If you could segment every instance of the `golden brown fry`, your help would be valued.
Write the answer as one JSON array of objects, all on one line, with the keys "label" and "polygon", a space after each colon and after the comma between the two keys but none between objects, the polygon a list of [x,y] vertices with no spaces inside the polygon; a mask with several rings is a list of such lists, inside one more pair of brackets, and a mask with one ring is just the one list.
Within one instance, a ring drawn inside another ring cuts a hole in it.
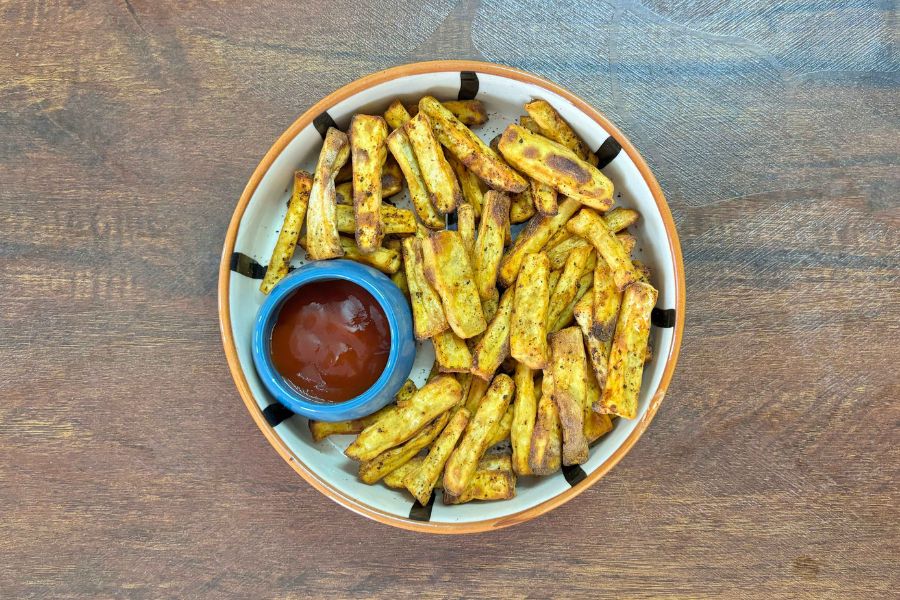
[{"label": "golden brown fry", "polygon": [[551,249],[546,251],[550,262],[550,266],[553,270],[563,268],[567,259],[574,250],[581,248],[587,248],[592,251],[593,249],[589,242],[578,236],[573,236],[564,240]]},{"label": "golden brown fry", "polygon": [[459,207],[457,211],[457,228],[467,252],[474,267],[475,264],[474,257],[476,234],[476,218],[475,211],[471,204],[464,202]]},{"label": "golden brown fry", "polygon": [[403,481],[404,486],[422,505],[426,505],[431,497],[432,491],[437,483],[446,462],[464,431],[471,415],[464,407],[456,411],[443,431],[430,448],[427,456],[417,469],[408,473]]},{"label": "golden brown fry", "polygon": [[444,314],[440,298],[425,277],[424,272],[420,239],[410,237],[402,240],[403,254],[403,259],[410,295],[414,324],[415,337],[420,340],[430,338],[448,329],[449,324]]},{"label": "golden brown fry", "polygon": [[544,252],[549,252],[554,249],[560,244],[574,237],[565,227],[562,227],[548,240],[544,248]]},{"label": "golden brown fry", "polygon": [[592,285],[593,275],[591,271],[582,275],[577,284],[577,290],[575,296],[563,310],[555,322],[548,327],[548,333],[554,333],[564,328],[572,322],[574,314],[574,308],[577,302],[590,292]]},{"label": "golden brown fry", "polygon": [[594,375],[601,390],[606,386],[608,364],[610,349],[618,318],[622,295],[615,284],[611,271],[605,261],[598,261],[594,271],[594,281],[590,304],[589,332],[587,336],[588,355]]},{"label": "golden brown fry", "polygon": [[592,372],[588,372],[586,379],[586,394],[583,408],[584,420],[584,435],[589,445],[607,433],[612,430],[612,420],[608,414],[601,414],[593,411],[593,403],[600,399],[602,392],[602,388],[600,388]]},{"label": "golden brown fry", "polygon": [[562,272],[561,268],[557,270],[552,270],[550,273],[548,283],[548,289],[551,293],[556,287]]},{"label": "golden brown fry", "polygon": [[636,244],[636,238],[628,232],[623,232],[615,235],[615,236],[623,247],[625,253],[629,255],[632,251]]},{"label": "golden brown fry", "polygon": [[512,247],[502,259],[498,276],[501,283],[505,286],[510,286],[515,282],[523,260],[527,254],[540,252],[550,238],[565,225],[568,220],[578,209],[581,205],[575,200],[567,198],[559,205],[557,214],[553,216],[539,216],[532,219],[516,239]]},{"label": "golden brown fry", "polygon": [[[336,202],[338,206],[347,206],[352,207],[353,203],[353,195],[352,180],[336,185]],[[355,230],[355,219],[354,221],[354,232]]]},{"label": "golden brown fry", "polygon": [[306,214],[313,179],[308,172],[297,170],[294,175],[292,195],[283,222],[264,277],[259,289],[266,295],[283,278],[288,274],[289,264],[297,244]]},{"label": "golden brown fry", "polygon": [[353,179],[353,193],[356,229],[356,241],[360,251],[366,254],[374,252],[381,244],[384,234],[381,218],[382,195],[381,182],[381,171],[387,155],[385,142],[388,131],[387,125],[383,117],[361,114],[355,114],[351,120],[349,132],[352,159]]},{"label": "golden brown fry", "polygon": [[[397,208],[388,204],[383,204],[380,209],[380,220],[382,224],[384,234],[410,234],[416,232],[416,223],[414,214],[407,209]],[[354,207],[339,204],[336,208],[336,215],[338,230],[342,233],[354,233],[357,228]]]},{"label": "golden brown fry", "polygon": [[557,407],[553,400],[553,376],[548,370],[543,376],[541,396],[537,403],[537,412],[532,435],[529,459],[529,465],[531,472],[535,475],[549,475],[559,470],[561,466],[561,429]]},{"label": "golden brown fry", "polygon": [[595,166],[599,163],[596,156],[555,109],[547,102],[543,100],[535,100],[523,106],[526,111],[540,129],[540,133],[575,152],[580,158]]},{"label": "golden brown fry", "polygon": [[500,301],[497,312],[485,331],[484,335],[475,347],[471,370],[472,374],[487,381],[492,379],[497,369],[509,353],[510,341],[510,324],[514,294],[513,288],[508,288],[504,293]]},{"label": "golden brown fry", "polygon": [[439,366],[439,370],[444,373],[460,373],[467,372],[471,369],[473,361],[472,355],[469,348],[464,340],[460,339],[456,334],[449,330],[435,335],[432,339],[435,351],[436,360]]},{"label": "golden brown fry", "polygon": [[405,124],[404,128],[415,154],[426,187],[430,195],[432,203],[439,213],[446,214],[454,211],[462,200],[462,193],[455,175],[452,169],[447,161],[435,136],[430,119],[423,113],[419,113]]},{"label": "golden brown fry", "polygon": [[488,451],[478,462],[478,470],[503,470],[508,471],[512,470],[512,466],[511,455],[507,452],[503,451],[499,452],[495,451]]},{"label": "golden brown fry", "polygon": [[395,396],[396,405],[399,407],[405,407],[412,399],[418,390],[417,386],[411,379],[407,379]]},{"label": "golden brown fry", "polygon": [[389,106],[383,115],[386,122],[390,127],[392,131],[403,127],[412,117],[400,100],[394,100]]},{"label": "golden brown fry", "polygon": [[484,124],[488,121],[488,116],[483,104],[480,100],[474,99],[469,100],[443,101],[442,105],[454,115],[459,121],[468,126],[476,126]]},{"label": "golden brown fry", "polygon": [[514,498],[516,493],[516,478],[514,473],[508,470],[478,469],[474,474],[465,492],[459,496],[455,496],[444,490],[442,499],[444,503],[449,505],[465,503],[474,500],[485,501],[504,500]]},{"label": "golden brown fry", "polygon": [[403,189],[403,181],[404,177],[400,166],[392,156],[388,156],[382,168],[381,180],[382,190],[382,197],[387,198],[397,194]]},{"label": "golden brown fry", "polygon": [[405,129],[399,128],[387,137],[387,146],[396,160],[406,180],[409,191],[411,201],[419,218],[424,225],[432,229],[439,229],[445,226],[444,219],[437,214],[417,159]]},{"label": "golden brown fry", "polygon": [[497,276],[500,261],[503,254],[505,231],[510,216],[510,197],[498,191],[490,190],[484,196],[484,209],[479,226],[474,256],[474,275],[479,295],[483,300],[492,297],[496,288]]},{"label": "golden brown fry", "polygon": [[559,413],[563,437],[562,460],[564,465],[582,464],[588,459],[588,447],[584,432],[584,413],[588,372],[581,330],[577,327],[570,327],[550,335],[551,357],[551,369],[554,385],[553,399]]},{"label": "golden brown fry", "polygon": [[537,410],[537,400],[533,377],[534,371],[522,363],[517,363],[514,380],[516,388],[513,419],[510,432],[513,470],[519,475],[531,475],[529,460],[532,434],[534,429]]},{"label": "golden brown fry", "polygon": [[398,251],[381,247],[377,248],[374,252],[368,254],[362,253],[352,238],[340,236],[339,241],[344,253],[344,258],[365,264],[377,269],[389,275],[396,273],[401,268],[401,257]]},{"label": "golden brown fry", "polygon": [[404,482],[405,477],[410,473],[418,469],[424,461],[424,457],[416,456],[411,459],[407,462],[384,476],[382,480],[385,485],[394,489],[406,489]]},{"label": "golden brown fry", "polygon": [[492,433],[487,447],[490,448],[510,438],[511,425],[512,423],[514,413],[512,404],[510,404],[500,421],[496,425]]},{"label": "golden brown fry", "polygon": [[585,269],[589,256],[593,250],[590,246],[586,245],[570,252],[567,257],[560,277],[551,295],[549,304],[547,325],[548,331],[555,324],[566,308],[575,297],[578,291],[578,283]]},{"label": "golden brown fry", "polygon": [[468,398],[468,394],[471,386],[472,378],[471,373],[458,373],[456,377],[461,387],[462,397],[464,401]]},{"label": "golden brown fry", "polygon": [[638,274],[619,240],[609,229],[603,219],[593,211],[589,209],[582,209],[578,214],[568,222],[567,227],[569,231],[586,239],[595,247],[598,253],[611,268],[618,289],[622,290],[628,285],[638,279]]},{"label": "golden brown fry", "polygon": [[451,152],[445,152],[445,156],[457,176],[465,203],[471,205],[474,210],[476,218],[480,218],[483,204],[483,193],[481,180],[461,163]]},{"label": "golden brown fry", "polygon": [[344,421],[330,422],[310,420],[308,424],[314,442],[318,442],[331,435],[355,434],[361,432],[364,428],[378,420],[387,413],[395,410],[400,406],[405,405],[418,389],[413,380],[407,379],[395,396],[395,404],[390,404],[370,415],[356,419]]},{"label": "golden brown fry", "polygon": [[509,216],[509,221],[514,224],[525,222],[536,213],[531,186],[524,191],[511,196],[511,200]]},{"label": "golden brown fry", "polygon": [[546,336],[546,329],[549,301],[549,262],[545,253],[527,255],[522,266],[522,273],[516,282],[510,326],[510,353],[512,357],[533,369],[542,369],[547,366],[549,357]]},{"label": "golden brown fry", "polygon": [[312,260],[318,260],[339,257],[344,254],[340,240],[336,220],[336,196],[334,179],[337,172],[347,161],[350,152],[348,136],[335,128],[329,128],[320,153],[309,197],[307,220],[307,255]]},{"label": "golden brown fry", "polygon": [[519,116],[519,124],[526,129],[534,133],[544,135],[540,127],[534,119],[530,116],[526,115]]},{"label": "golden brown fry", "polygon": [[555,188],[561,193],[597,210],[606,211],[612,205],[613,183],[595,167],[582,159],[569,149],[540,135],[535,134],[520,126],[511,123],[506,129],[501,137],[499,144],[500,151],[510,164],[530,177]]},{"label": "golden brown fry", "polygon": [[499,307],[500,296],[499,291],[495,289],[490,297],[482,299],[482,306],[486,321],[489,321],[493,319]]},{"label": "golden brown fry", "polygon": [[641,281],[646,283],[650,283],[651,272],[648,266],[641,261],[637,260],[633,260],[632,262],[639,275]]},{"label": "golden brown fry", "polygon": [[404,269],[400,268],[397,272],[391,275],[391,279],[398,288],[409,298],[409,289],[406,274]]},{"label": "golden brown fry", "polygon": [[636,415],[644,362],[650,331],[650,315],[659,294],[653,286],[639,281],[628,286],[624,291],[620,313],[609,359],[607,381],[600,401],[594,405],[594,411],[615,414],[625,418],[633,419]]},{"label": "golden brown fry", "polygon": [[544,215],[554,215],[558,212],[557,195],[557,190],[550,186],[532,179],[530,182],[533,204],[538,212]]},{"label": "golden brown fry", "polygon": [[474,414],[477,410],[490,384],[490,382],[474,376],[471,380],[469,392],[465,402],[465,407],[470,413]]},{"label": "golden brown fry", "polygon": [[421,389],[402,407],[366,427],[344,453],[352,459],[364,461],[373,459],[381,453],[410,439],[428,423],[442,413],[448,410],[461,400],[461,388],[456,379],[448,375],[440,375],[429,382]]},{"label": "golden brown fry", "polygon": [[432,233],[427,240],[422,240],[422,254],[424,261],[424,274],[440,297],[450,326],[460,338],[467,339],[484,331],[487,327],[478,293],[474,282],[468,255],[458,232],[445,230]]},{"label": "golden brown fry", "polygon": [[370,460],[364,461],[360,464],[358,476],[364,483],[373,484],[392,471],[398,468],[409,461],[432,442],[446,425],[450,417],[450,411],[445,411],[406,442],[399,446],[386,450]]},{"label": "golden brown fry", "polygon": [[419,102],[420,115],[427,114],[434,128],[435,135],[442,145],[449,149],[464,165],[493,188],[510,192],[520,192],[527,188],[527,182],[498,155],[485,144],[465,125],[433,97],[425,96]]},{"label": "golden brown fry", "polygon": [[477,468],[478,461],[484,453],[494,428],[505,412],[513,395],[514,384],[511,378],[501,374],[495,378],[470,421],[457,447],[451,455],[445,466],[443,482],[444,489],[451,495],[459,496],[465,492]]},{"label": "golden brown fry", "polygon": [[611,232],[618,232],[625,229],[637,221],[640,215],[637,211],[620,207],[618,207],[605,214],[603,218]]}]

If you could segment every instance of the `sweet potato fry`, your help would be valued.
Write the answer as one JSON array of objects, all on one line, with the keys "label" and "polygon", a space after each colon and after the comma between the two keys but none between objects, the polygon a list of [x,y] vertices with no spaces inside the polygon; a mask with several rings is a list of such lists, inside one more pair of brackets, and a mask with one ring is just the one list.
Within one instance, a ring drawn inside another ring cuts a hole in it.
[{"label": "sweet potato fry", "polygon": [[362,263],[373,267],[389,275],[396,273],[401,268],[401,257],[398,251],[380,247],[376,248],[374,252],[366,254],[361,251],[353,239],[344,236],[340,236],[339,243],[343,251],[344,258]]},{"label": "sweet potato fry", "polygon": [[522,223],[533,217],[536,212],[531,187],[529,186],[525,191],[511,195],[511,200],[509,216],[509,222],[515,224]]},{"label": "sweet potato fry", "polygon": [[514,411],[510,434],[513,470],[519,475],[531,475],[529,460],[532,434],[534,429],[537,410],[537,399],[535,391],[533,375],[534,371],[522,363],[517,363],[514,380],[516,388],[516,394],[513,407]]},{"label": "sweet potato fry", "polygon": [[481,180],[464,165],[450,152],[445,152],[445,156],[456,175],[458,179],[463,197],[464,202],[472,206],[476,218],[480,218],[483,204],[483,193]]},{"label": "sweet potato fry", "polygon": [[362,482],[369,484],[374,484],[387,474],[405,464],[431,443],[440,433],[447,423],[450,417],[450,411],[445,411],[410,439],[401,445],[384,451],[371,460],[364,461],[360,464],[358,476]]},{"label": "sweet potato fry", "polygon": [[510,343],[510,324],[514,294],[513,288],[508,288],[503,295],[495,315],[488,326],[483,336],[475,347],[471,370],[472,374],[487,381],[492,379],[497,369],[509,353]]},{"label": "sweet potato fry", "polygon": [[[484,124],[488,119],[487,113],[481,101],[476,99],[468,100],[445,101],[440,103],[445,107],[464,124],[468,126],[475,126]],[[418,113],[419,109],[419,104],[410,104],[405,106],[411,116]]]},{"label": "sweet potato fry", "polygon": [[599,163],[596,156],[555,109],[547,102],[543,100],[534,100],[523,107],[540,129],[540,133],[575,152],[580,158],[595,166]]},{"label": "sweet potato fry", "polygon": [[424,457],[416,456],[411,459],[407,462],[385,475],[382,480],[384,484],[393,489],[406,489],[404,482],[405,477],[410,473],[418,469],[424,461]]},{"label": "sweet potato fry", "polygon": [[638,274],[621,243],[606,225],[605,221],[591,209],[583,209],[566,224],[569,231],[586,239],[595,247],[598,253],[612,269],[614,279],[619,290],[623,290],[626,286],[638,279]]},{"label": "sweet potato fry", "polygon": [[493,430],[487,447],[490,448],[510,438],[511,426],[514,414],[512,405],[510,404],[500,421],[497,424]]},{"label": "sweet potato fry", "polygon": [[444,311],[451,328],[460,338],[467,339],[484,331],[487,325],[477,290],[474,282],[468,255],[458,232],[445,230],[432,233],[427,240],[422,240],[422,254],[424,261],[424,274],[442,300]]},{"label": "sweet potato fry", "polygon": [[510,326],[510,353],[512,357],[533,369],[542,369],[547,366],[549,357],[546,336],[546,329],[549,299],[548,279],[549,275],[549,263],[545,253],[526,255],[522,268],[522,272],[516,283],[515,288]]},{"label": "sweet potato fry", "polygon": [[421,246],[421,240],[416,238],[406,238],[402,241],[403,259],[410,295],[414,324],[415,337],[420,340],[433,337],[449,328],[449,324],[444,313],[440,298],[425,277]]},{"label": "sweet potato fry", "polygon": [[549,475],[559,470],[561,466],[561,428],[557,408],[553,398],[553,391],[554,387],[552,374],[547,370],[543,377],[541,396],[537,403],[537,410],[535,422],[532,434],[529,461],[530,471],[535,475]]},{"label": "sweet potato fry", "polygon": [[405,124],[404,129],[411,143],[426,187],[430,195],[432,203],[439,213],[446,214],[454,211],[462,200],[462,193],[455,175],[445,157],[432,128],[432,124],[427,115],[419,113]]},{"label": "sweet potato fry", "polygon": [[459,496],[455,496],[444,490],[442,499],[444,503],[449,505],[460,504],[475,500],[484,501],[504,500],[514,498],[516,493],[516,478],[514,473],[509,470],[479,469],[474,474],[465,492]]},{"label": "sweet potato fry", "polygon": [[396,160],[406,180],[409,191],[411,201],[419,218],[424,225],[432,229],[439,229],[445,226],[444,219],[438,215],[433,203],[417,159],[405,129],[401,128],[396,130],[387,137],[387,147]]},{"label": "sweet potato fry", "polygon": [[587,272],[578,280],[577,289],[575,296],[565,307],[554,322],[548,328],[548,333],[554,333],[569,325],[573,320],[575,304],[584,296],[589,293],[592,287],[593,276],[592,272]]},{"label": "sweet potato fry", "polygon": [[471,204],[464,202],[458,207],[457,214],[457,228],[474,268],[475,265],[474,257],[476,234],[476,218],[475,211]]},{"label": "sweet potato fry", "polygon": [[560,277],[550,297],[547,324],[548,331],[555,324],[569,304],[575,297],[578,291],[578,282],[582,276],[589,257],[594,248],[586,245],[570,252],[566,260]]},{"label": "sweet potato fry", "polygon": [[386,122],[390,127],[392,131],[403,127],[412,117],[400,100],[394,100],[389,106],[383,115]]},{"label": "sweet potato fry", "polygon": [[264,277],[259,289],[266,295],[283,278],[288,274],[289,264],[297,244],[306,214],[313,179],[308,172],[297,170],[294,175],[292,195],[281,228]]},{"label": "sweet potato fry", "polygon": [[[384,234],[410,234],[416,232],[416,223],[414,214],[407,209],[397,208],[387,204],[383,204],[380,209],[380,219]],[[336,215],[338,230],[342,233],[355,233],[357,225],[353,207],[339,204],[336,208]]]},{"label": "sweet potato fry", "polygon": [[558,231],[562,229],[571,216],[577,211],[580,205],[576,200],[566,198],[559,206],[557,214],[553,216],[539,216],[532,219],[516,239],[513,245],[502,259],[498,277],[503,286],[510,286],[515,282],[525,256],[532,253],[540,252],[550,238]]},{"label": "sweet potato fry", "polygon": [[508,471],[512,470],[512,466],[511,455],[507,452],[503,451],[499,452],[488,451],[478,462],[478,470],[503,470]]},{"label": "sweet potato fry", "polygon": [[336,196],[334,179],[337,172],[348,160],[350,151],[348,136],[335,128],[329,128],[320,153],[309,197],[307,220],[307,255],[312,260],[318,260],[339,257],[344,254],[340,240],[336,220]]},{"label": "sweet potato fry", "polygon": [[597,210],[606,211],[612,205],[613,183],[595,167],[582,159],[569,149],[540,135],[535,134],[520,126],[512,124],[506,128],[499,142],[499,148],[504,157],[515,168],[532,178],[555,188],[561,193]]},{"label": "sweet potato fry", "polygon": [[557,407],[560,419],[563,439],[562,452],[562,461],[564,465],[582,464],[588,459],[588,447],[584,432],[584,410],[585,406],[587,367],[581,330],[577,327],[568,327],[550,336],[551,358],[551,371],[554,384],[553,399]]},{"label": "sweet potato fry", "polygon": [[388,131],[386,122],[382,117],[362,114],[355,114],[351,120],[349,131],[352,161],[353,179],[353,192],[356,228],[356,244],[364,254],[372,253],[380,246],[384,233],[381,218],[382,195],[381,182],[381,171],[387,155],[385,142]]},{"label": "sweet potato fry", "polygon": [[467,372],[471,369],[473,361],[472,355],[469,348],[464,340],[460,339],[453,331],[448,330],[437,334],[431,338],[434,346],[436,359],[439,369],[443,373],[460,373]]},{"label": "sweet potato fry", "polygon": [[510,213],[510,198],[505,194],[492,190],[486,193],[484,197],[485,202],[481,220],[479,224],[478,235],[474,253],[474,274],[479,296],[483,299],[491,298],[496,287],[499,264],[503,254],[505,231]]},{"label": "sweet potato fry", "polygon": [[465,408],[461,408],[453,414],[449,422],[440,435],[434,442],[429,450],[428,454],[417,469],[413,470],[404,477],[403,484],[416,499],[423,505],[427,504],[443,470],[445,464],[465,429],[471,415]]},{"label": "sweet potato fry", "polygon": [[557,190],[550,186],[532,179],[530,183],[533,203],[536,209],[540,214],[553,216],[558,212],[557,194]]}]

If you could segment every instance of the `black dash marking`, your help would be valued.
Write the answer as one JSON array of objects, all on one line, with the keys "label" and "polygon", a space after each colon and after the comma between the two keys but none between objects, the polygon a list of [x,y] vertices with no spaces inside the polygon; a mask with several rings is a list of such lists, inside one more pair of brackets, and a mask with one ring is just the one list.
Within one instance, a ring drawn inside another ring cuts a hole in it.
[{"label": "black dash marking", "polygon": [[332,127],[339,129],[336,123],[327,111],[326,111],[317,116],[312,123],[323,139],[326,137],[328,129]]},{"label": "black dash marking", "polygon": [[430,521],[432,509],[436,498],[436,494],[433,490],[432,493],[427,504],[423,506],[417,501],[414,502],[410,510],[409,517],[410,519],[420,521]]},{"label": "black dash marking", "polygon": [[456,211],[455,211],[446,215],[445,219],[446,223],[446,228],[449,230],[456,230],[458,227],[458,217]]},{"label": "black dash marking", "polygon": [[252,279],[263,279],[266,272],[266,267],[260,264],[255,260],[248,256],[242,253],[234,252],[231,257],[230,266],[231,270]]},{"label": "black dash marking", "polygon": [[674,327],[676,320],[676,314],[674,309],[665,309],[653,308],[651,312],[651,323],[655,326],[665,328],[670,328]]},{"label": "black dash marking", "polygon": [[580,465],[570,465],[568,466],[563,466],[562,469],[564,476],[568,483],[573,487],[586,478],[586,474]]},{"label": "black dash marking", "polygon": [[458,100],[470,100],[476,98],[479,88],[479,82],[477,74],[471,71],[462,71],[460,74],[460,87],[458,95]]},{"label": "black dash marking", "polygon": [[597,169],[602,169],[609,165],[618,155],[621,151],[621,147],[617,140],[610,135],[597,150],[595,153],[598,159]]},{"label": "black dash marking", "polygon": [[280,403],[276,402],[266,407],[263,412],[267,422],[271,427],[274,427],[295,414]]}]

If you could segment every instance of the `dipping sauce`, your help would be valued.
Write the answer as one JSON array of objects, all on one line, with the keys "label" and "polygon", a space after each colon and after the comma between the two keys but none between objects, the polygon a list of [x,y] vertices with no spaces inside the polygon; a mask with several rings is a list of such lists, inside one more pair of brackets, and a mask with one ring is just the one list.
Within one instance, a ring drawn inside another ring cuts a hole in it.
[{"label": "dipping sauce", "polygon": [[391,336],[387,319],[382,308],[371,294],[359,285],[345,280],[324,280],[312,282],[300,288],[284,302],[273,330],[271,342],[271,355],[276,369],[287,381],[312,399],[330,403],[344,402],[358,396],[372,386],[383,372],[390,352]]}]

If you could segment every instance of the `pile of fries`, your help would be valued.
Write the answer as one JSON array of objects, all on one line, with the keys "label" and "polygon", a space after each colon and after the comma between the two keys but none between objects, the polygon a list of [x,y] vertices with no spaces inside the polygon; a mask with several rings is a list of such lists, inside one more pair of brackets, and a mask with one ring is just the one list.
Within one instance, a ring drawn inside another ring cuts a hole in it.
[{"label": "pile of fries", "polygon": [[[434,490],[442,487],[445,504],[514,498],[517,476],[541,476],[587,461],[590,445],[613,428],[613,417],[635,419],[644,363],[649,359],[650,314],[658,296],[646,267],[629,257],[636,240],[624,230],[640,218],[634,209],[612,208],[613,184],[596,166],[597,158],[550,104],[540,99],[524,105],[525,114],[487,146],[470,128],[488,120],[483,105],[478,100],[442,102],[426,95],[414,107],[395,100],[383,116],[355,114],[347,132],[328,130],[314,175],[297,171],[289,208],[261,288],[266,294],[285,274],[298,242],[313,261],[341,257],[366,263],[386,273],[410,297],[416,338],[433,342],[437,362],[421,390],[408,380],[392,404],[365,418],[342,422],[309,422],[315,442],[336,434],[359,434],[344,453],[359,463],[360,480],[408,490],[422,505],[430,501]],[[383,200],[401,191],[405,180],[413,210],[394,207]],[[511,242],[510,223],[526,223],[522,232]],[[446,228],[447,215],[456,214],[456,229]]]}]

